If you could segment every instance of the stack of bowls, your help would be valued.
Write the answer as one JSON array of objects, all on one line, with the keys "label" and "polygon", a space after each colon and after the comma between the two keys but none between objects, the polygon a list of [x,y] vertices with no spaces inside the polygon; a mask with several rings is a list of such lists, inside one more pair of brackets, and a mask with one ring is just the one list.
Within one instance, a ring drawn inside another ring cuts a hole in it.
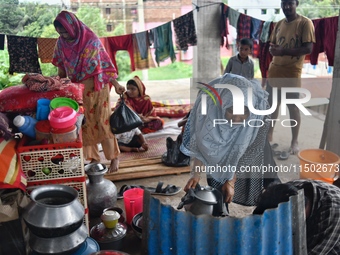
[{"label": "stack of bowls", "polygon": [[71,254],[74,252],[85,242],[88,235],[86,226],[83,224],[84,212],[84,208],[78,199],[78,193],[74,188],[64,185],[44,185],[36,188],[30,193],[31,202],[24,208],[23,219],[29,230],[29,244],[31,249],[38,254],[61,254],[66,255]]},{"label": "stack of bowls", "polygon": [[133,217],[132,222],[132,224],[131,225],[134,232],[137,236],[138,238],[142,239],[142,235],[143,221],[143,214],[142,212],[137,214]]},{"label": "stack of bowls", "polygon": [[67,106],[63,106],[55,109],[51,111],[48,118],[51,126],[51,130],[52,138],[54,143],[60,143],[75,142],[77,139],[77,132],[75,124],[77,121],[77,115],[76,111],[72,108]]}]

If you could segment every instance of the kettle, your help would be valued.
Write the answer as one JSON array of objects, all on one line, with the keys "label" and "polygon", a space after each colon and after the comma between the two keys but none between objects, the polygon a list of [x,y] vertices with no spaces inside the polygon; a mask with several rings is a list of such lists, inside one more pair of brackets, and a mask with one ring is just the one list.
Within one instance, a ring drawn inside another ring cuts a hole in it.
[{"label": "kettle", "polygon": [[222,193],[218,190],[209,186],[201,187],[198,183],[194,189],[189,189],[185,196],[181,198],[181,201],[176,209],[181,209],[184,207],[185,211],[188,211],[195,215],[200,215],[205,214],[214,216],[219,217],[228,215],[228,212],[225,205],[224,205]]}]

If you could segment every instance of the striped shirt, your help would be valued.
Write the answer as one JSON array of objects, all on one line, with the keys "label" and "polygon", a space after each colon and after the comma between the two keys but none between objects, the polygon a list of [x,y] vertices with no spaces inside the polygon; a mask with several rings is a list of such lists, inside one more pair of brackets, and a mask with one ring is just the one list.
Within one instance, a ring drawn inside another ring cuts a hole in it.
[{"label": "striped shirt", "polygon": [[310,216],[306,219],[307,233],[307,243],[308,255],[340,255],[340,189],[334,185],[329,184],[321,181],[311,180],[295,180],[290,182],[289,182],[299,189],[304,189],[306,194],[306,189],[312,190],[313,195],[311,212]]}]

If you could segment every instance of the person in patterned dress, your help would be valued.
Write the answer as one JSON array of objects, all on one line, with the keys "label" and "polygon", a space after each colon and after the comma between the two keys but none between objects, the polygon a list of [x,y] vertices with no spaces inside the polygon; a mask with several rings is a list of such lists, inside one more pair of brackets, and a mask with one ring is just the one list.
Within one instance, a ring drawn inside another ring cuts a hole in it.
[{"label": "person in patterned dress", "polygon": [[86,121],[82,128],[83,150],[85,159],[91,161],[91,163],[99,163],[101,159],[98,148],[98,143],[101,143],[106,159],[111,160],[109,172],[118,171],[119,161],[118,157],[120,152],[117,141],[113,133],[111,132],[109,119],[111,115],[110,94],[111,87],[114,86],[116,93],[121,95],[126,89],[116,81],[117,75],[117,71],[99,39],[94,32],[76,17],[73,13],[66,11],[62,11],[57,16],[54,22],[55,29],[60,35],[57,41],[52,62],[58,69],[58,75],[62,78],[68,77],[72,82],[79,83],[83,83],[85,87],[83,94],[83,105],[85,109],[85,117]]}]

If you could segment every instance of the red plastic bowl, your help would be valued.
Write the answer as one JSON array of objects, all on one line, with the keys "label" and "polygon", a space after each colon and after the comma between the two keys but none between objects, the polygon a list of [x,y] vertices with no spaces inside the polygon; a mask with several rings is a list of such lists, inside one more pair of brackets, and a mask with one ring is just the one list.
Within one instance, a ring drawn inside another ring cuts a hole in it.
[{"label": "red plastic bowl", "polygon": [[67,128],[75,124],[77,120],[77,114],[75,110],[70,107],[64,106],[66,107],[59,107],[51,111],[48,117],[51,127],[54,128],[58,129],[63,128]]}]

